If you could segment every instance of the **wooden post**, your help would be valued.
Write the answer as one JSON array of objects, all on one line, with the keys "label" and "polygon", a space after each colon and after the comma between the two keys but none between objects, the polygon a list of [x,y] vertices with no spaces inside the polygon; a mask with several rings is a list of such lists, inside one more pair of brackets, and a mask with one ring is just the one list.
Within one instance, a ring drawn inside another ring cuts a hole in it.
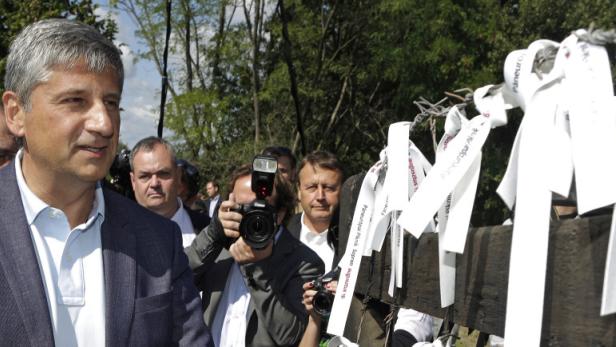
[{"label": "wooden post", "polygon": [[[616,314],[600,318],[599,314],[611,216],[600,216],[555,222],[551,226],[547,268],[542,338],[542,346],[616,346]],[[512,226],[493,226],[470,229],[464,254],[457,256],[455,299],[453,307],[453,320],[464,326],[500,336],[504,334],[510,248]],[[375,252],[373,258],[365,257],[362,261],[356,292],[390,303],[412,308],[442,318],[447,311],[440,307],[437,234],[425,234],[418,240],[406,235],[405,279],[406,285],[395,300],[387,294],[390,268],[389,248],[384,246],[383,252]],[[356,199],[364,175],[355,175],[345,182],[342,192],[340,218],[340,252],[344,252]],[[374,271],[370,282],[368,276],[371,266]]]}]

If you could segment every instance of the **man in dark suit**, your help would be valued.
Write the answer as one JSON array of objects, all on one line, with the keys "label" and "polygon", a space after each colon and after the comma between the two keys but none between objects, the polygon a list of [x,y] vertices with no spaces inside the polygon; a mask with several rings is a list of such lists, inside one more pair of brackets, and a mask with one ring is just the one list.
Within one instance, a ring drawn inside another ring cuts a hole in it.
[{"label": "man in dark suit", "polygon": [[184,204],[179,195],[179,189],[181,177],[181,170],[178,166],[173,147],[169,142],[161,138],[152,136],[139,140],[130,153],[130,162],[131,168],[130,177],[136,200],[140,205],[152,211],[177,223],[182,234],[184,248],[189,246],[196,235],[199,232],[209,224],[210,220],[207,216],[192,210]]},{"label": "man in dark suit", "polygon": [[205,214],[207,214],[211,219],[216,214],[219,208],[222,201],[219,191],[219,186],[217,182],[213,181],[208,181],[206,185],[206,193],[209,197],[203,202],[204,206],[203,210]]},{"label": "man in dark suit", "polygon": [[230,185],[230,198],[222,203],[218,215],[206,229],[200,233],[186,251],[198,285],[202,289],[205,312],[204,318],[207,325],[212,327],[213,337],[216,347],[244,345],[253,347],[294,346],[299,342],[307,325],[308,315],[302,304],[303,284],[323,273],[324,265],[316,254],[288,233],[283,225],[287,215],[293,208],[295,200],[294,189],[287,180],[277,175],[273,193],[267,202],[276,209],[278,227],[274,237],[261,249],[252,248],[240,235],[238,227],[244,217],[234,210],[241,204],[250,204],[257,198],[251,187],[251,166],[243,166],[233,173]]},{"label": "man in dark suit", "polygon": [[0,169],[0,342],[8,346],[116,346],[209,345],[211,341],[207,330],[200,318],[199,299],[182,249],[179,229],[175,224],[101,187],[100,181],[106,174],[116,153],[120,123],[120,102],[123,80],[123,68],[119,50],[92,27],[74,21],[56,19],[37,22],[25,28],[13,41],[7,61],[4,93],[2,97],[8,129],[24,144],[12,164]]}]

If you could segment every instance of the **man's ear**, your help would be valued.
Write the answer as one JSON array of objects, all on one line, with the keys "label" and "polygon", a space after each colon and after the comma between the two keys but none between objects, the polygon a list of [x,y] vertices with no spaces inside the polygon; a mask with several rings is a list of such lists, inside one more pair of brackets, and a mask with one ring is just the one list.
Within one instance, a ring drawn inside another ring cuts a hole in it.
[{"label": "man's ear", "polygon": [[6,121],[7,126],[11,133],[16,137],[20,138],[25,136],[25,113],[24,106],[22,106],[16,93],[12,91],[5,91],[2,96],[2,100],[4,105],[4,110]]},{"label": "man's ear", "polygon": [[300,200],[301,200],[302,194],[302,189],[299,188],[301,188],[299,184],[298,182],[298,184],[293,186],[294,189],[296,189],[297,195],[297,199]]},{"label": "man's ear", "polygon": [[133,172],[131,171],[130,173],[131,185],[133,189],[134,192],[136,190],[135,183],[135,177]]}]

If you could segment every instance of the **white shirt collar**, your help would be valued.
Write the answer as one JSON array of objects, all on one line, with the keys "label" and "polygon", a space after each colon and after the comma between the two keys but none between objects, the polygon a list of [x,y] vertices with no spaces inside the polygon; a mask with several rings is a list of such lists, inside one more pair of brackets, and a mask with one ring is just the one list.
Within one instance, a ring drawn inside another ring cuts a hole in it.
[{"label": "white shirt collar", "polygon": [[178,207],[176,211],[172,217],[170,218],[175,221],[178,217],[179,218],[182,212],[183,208],[183,204],[182,200],[178,197],[176,197]]},{"label": "white shirt collar", "polygon": [[[31,225],[42,210],[51,207],[32,192],[25,181],[22,170],[21,165],[24,150],[22,147],[18,152],[14,161],[16,170],[16,178],[28,224]],[[101,186],[99,182],[96,183],[95,197],[91,212],[90,212],[87,224],[91,223],[92,219],[91,217],[99,215],[104,219],[105,213],[105,209],[104,198]]]},{"label": "white shirt collar", "polygon": [[321,240],[323,239],[326,243],[327,239],[328,229],[325,229],[322,233],[318,233],[312,230],[306,225],[305,220],[305,214],[303,211],[301,217],[301,222],[302,230],[305,230],[308,237],[312,240]]},{"label": "white shirt collar", "polygon": [[178,225],[182,234],[183,247],[188,247],[192,242],[196,236],[196,234],[190,216],[187,211],[184,207],[182,202],[180,198],[177,198],[178,204],[179,207],[171,219],[173,221]]}]

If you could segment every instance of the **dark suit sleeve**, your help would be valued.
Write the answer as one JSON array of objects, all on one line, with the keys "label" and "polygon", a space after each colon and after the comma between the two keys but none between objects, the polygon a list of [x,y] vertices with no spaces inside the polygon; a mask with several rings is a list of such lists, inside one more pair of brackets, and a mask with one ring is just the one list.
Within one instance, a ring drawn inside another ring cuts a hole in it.
[{"label": "dark suit sleeve", "polygon": [[208,329],[203,322],[202,315],[201,301],[195,287],[192,282],[193,280],[186,256],[183,251],[181,233],[178,226],[174,222],[174,245],[173,278],[173,342],[180,346],[214,346]]},{"label": "dark suit sleeve", "polygon": [[[314,279],[324,271],[324,265],[318,256],[305,246],[299,245],[284,257],[272,256],[259,262],[241,265],[240,269],[247,283],[258,319],[258,324],[266,329],[271,339],[279,346],[296,345],[301,339],[307,325],[308,315],[303,304],[303,284]],[[280,242],[274,246],[274,253],[277,247],[284,247]]]},{"label": "dark suit sleeve", "polygon": [[194,280],[197,285],[204,279],[204,275],[217,258],[223,248],[230,246],[231,240],[224,235],[224,231],[219,219],[215,217],[207,227],[196,236],[191,245],[184,249],[189,261],[189,265],[193,272]]}]

